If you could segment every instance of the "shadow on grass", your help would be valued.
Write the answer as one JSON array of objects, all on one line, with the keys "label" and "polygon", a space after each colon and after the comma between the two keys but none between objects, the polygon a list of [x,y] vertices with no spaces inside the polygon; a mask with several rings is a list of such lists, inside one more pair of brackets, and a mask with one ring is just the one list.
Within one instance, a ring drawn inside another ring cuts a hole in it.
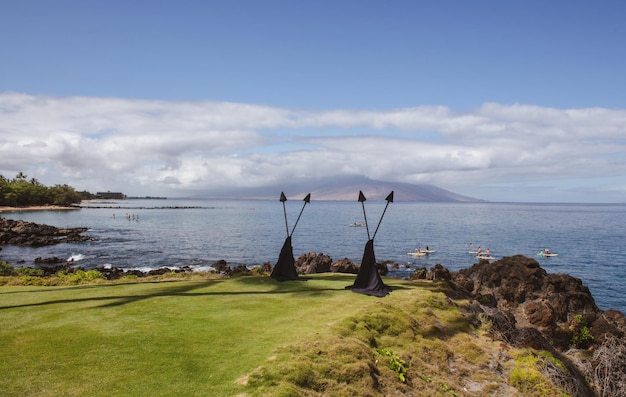
[{"label": "shadow on grass", "polygon": [[[99,306],[100,307],[114,307],[155,297],[172,296],[187,297],[210,296],[264,295],[283,294],[298,294],[315,296],[330,292],[353,292],[345,287],[353,283],[355,275],[338,273],[336,274],[325,274],[321,278],[311,277],[306,280],[278,281],[269,277],[259,276],[243,276],[227,279],[215,280],[187,285],[183,285],[148,294],[119,297],[113,297],[109,299],[119,299],[119,301]],[[243,286],[268,287],[268,289],[256,289],[244,288],[240,290],[224,291],[191,292],[198,289],[209,287],[226,280],[230,280]],[[346,284],[339,287],[320,286],[316,281],[322,281],[326,285],[328,281]],[[397,291],[402,290],[409,290],[413,288],[394,284],[393,289]],[[441,286],[434,286],[432,291],[442,291]]]},{"label": "shadow on grass", "polygon": [[[187,291],[208,287],[220,282],[224,280],[211,280],[203,282],[187,283],[184,285],[177,285],[176,287],[158,291],[150,294],[138,295],[120,295],[102,296],[68,299],[61,299],[37,302],[18,305],[14,305],[0,306],[0,310],[15,308],[43,306],[55,304],[78,303],[82,302],[97,301],[122,300],[122,302],[113,304],[102,305],[101,307],[120,305],[126,303],[130,303],[141,300],[159,296],[182,295]],[[63,290],[96,289],[106,287],[122,287],[137,284],[102,284],[98,285],[67,287],[56,289],[47,289],[44,291],[53,292]],[[176,281],[164,281],[162,282],[146,282],[149,283],[180,283]],[[21,292],[30,294],[30,291],[23,291]]]},{"label": "shadow on grass", "polygon": [[[33,307],[58,304],[73,304],[83,302],[111,301],[95,307],[103,308],[120,306],[157,297],[172,296],[185,297],[243,295],[301,294],[318,295],[330,292],[352,292],[345,288],[353,283],[355,275],[349,274],[335,273],[337,274],[325,274],[321,277],[312,277],[305,282],[298,280],[279,282],[269,277],[257,276],[244,276],[227,279],[216,279],[199,282],[189,281],[150,281],[145,283],[165,285],[164,287],[147,294],[94,296],[82,298],[50,300],[24,304],[0,306],[0,310],[16,308]],[[65,290],[77,290],[106,288],[109,292],[111,287],[122,287],[137,284],[102,284],[96,285],[56,288],[47,288],[41,291],[53,292]],[[389,283],[394,291],[409,290],[415,288],[425,288],[432,291],[443,291],[440,285],[425,282],[415,283],[415,287],[399,285],[389,278]],[[192,292],[201,289],[213,287],[228,280],[242,285],[243,289],[239,290]],[[327,286],[335,283],[342,283],[339,287]],[[18,291],[29,295],[31,291]],[[318,281],[324,283],[321,286]],[[248,288],[253,286],[257,288]]]},{"label": "shadow on grass", "polygon": [[[68,290],[96,289],[103,287],[117,287],[123,285],[127,285],[132,283],[113,283],[111,284],[95,284],[73,285],[56,286],[54,285],[4,285],[0,287],[11,287],[30,288],[28,289],[13,291],[0,291],[0,295],[20,294],[27,293],[29,294],[34,293],[47,293]],[[185,281],[186,280],[165,280],[161,281],[141,281],[141,283],[161,283]]]}]

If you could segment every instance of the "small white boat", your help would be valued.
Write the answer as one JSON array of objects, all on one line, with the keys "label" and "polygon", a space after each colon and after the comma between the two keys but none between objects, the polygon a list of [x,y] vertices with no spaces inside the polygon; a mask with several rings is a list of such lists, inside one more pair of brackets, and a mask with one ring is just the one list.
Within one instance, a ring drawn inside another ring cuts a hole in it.
[{"label": "small white boat", "polygon": [[427,253],[422,251],[418,252],[407,252],[407,255],[412,256],[419,257],[428,255],[427,254]]},{"label": "small white boat", "polygon": [[423,250],[420,252],[424,252],[428,254],[430,253],[434,253],[437,251],[435,250]]},{"label": "small white boat", "polygon": [[489,255],[478,255],[477,258],[480,259],[492,260],[495,259],[495,258]]},{"label": "small white boat", "polygon": [[549,252],[547,253],[543,250],[538,253],[538,256],[545,257],[555,257],[559,255],[557,253],[553,253]]},{"label": "small white boat", "polygon": [[366,226],[365,222],[357,221],[355,222],[351,224],[350,223],[350,227],[364,227]]}]

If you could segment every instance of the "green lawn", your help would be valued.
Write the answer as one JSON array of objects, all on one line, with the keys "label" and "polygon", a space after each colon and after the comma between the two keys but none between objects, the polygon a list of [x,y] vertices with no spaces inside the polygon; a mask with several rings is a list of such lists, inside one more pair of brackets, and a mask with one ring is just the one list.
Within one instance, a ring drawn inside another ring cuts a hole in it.
[{"label": "green lawn", "polygon": [[264,363],[281,346],[303,340],[312,340],[330,326],[346,319],[369,305],[403,298],[418,288],[417,284],[399,280],[385,280],[397,289],[386,298],[376,298],[354,293],[343,288],[353,283],[354,275],[325,274],[313,276],[309,281],[278,282],[268,277],[245,277],[214,280],[92,285],[68,287],[0,287],[0,394],[8,396],[228,396],[243,393],[236,381]]},{"label": "green lawn", "polygon": [[446,296],[450,291],[445,283],[385,279],[385,283],[393,287],[393,292],[385,298],[369,297],[344,289],[354,282],[354,275],[325,273],[312,276],[309,281],[278,282],[266,276],[251,276],[220,279],[203,278],[183,281],[154,281],[68,286],[0,286],[0,396],[247,396],[251,397],[332,396],[376,397],[390,395],[445,396],[519,395],[532,396],[567,395],[539,372],[543,368],[538,353],[525,349],[516,349],[490,337],[490,321],[477,326],[476,319],[461,310],[467,301]]}]

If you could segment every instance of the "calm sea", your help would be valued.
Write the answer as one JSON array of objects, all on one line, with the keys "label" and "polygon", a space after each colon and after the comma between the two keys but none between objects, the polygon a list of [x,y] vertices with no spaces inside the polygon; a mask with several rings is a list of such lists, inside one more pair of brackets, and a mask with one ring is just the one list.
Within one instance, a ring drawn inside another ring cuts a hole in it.
[{"label": "calm sea", "polygon": [[[386,202],[365,201],[365,208],[370,235],[374,234],[384,212],[374,243],[377,261],[391,260],[401,264],[400,269],[391,272],[390,276],[405,277],[416,268],[440,264],[452,270],[470,267],[477,259],[467,251],[469,243],[490,250],[495,258],[521,254],[537,259],[542,267],[551,273],[566,273],[579,278],[589,287],[598,305],[603,309],[614,308],[626,313],[625,279],[626,275],[626,205],[473,203],[390,203],[385,212]],[[1,216],[64,227],[89,227],[88,234],[96,239],[91,242],[35,248],[3,246],[0,257],[14,265],[21,259],[24,266],[30,266],[36,257],[74,258],[77,264],[87,268],[105,265],[146,270],[151,268],[189,266],[204,271],[215,261],[223,259],[232,264],[256,265],[266,262],[275,263],[287,233],[283,205],[280,201],[167,200],[130,200],[90,204],[109,208],[88,208],[72,211],[58,211],[6,213]],[[289,234],[293,232],[294,257],[311,251],[327,254],[334,260],[346,258],[359,263],[368,237],[366,227],[350,227],[352,223],[365,220],[360,202],[311,201],[308,205],[298,199],[285,202]],[[407,252],[427,245],[436,252],[424,257],[408,257]],[[558,257],[542,258],[537,255],[542,248],[550,248]]]}]

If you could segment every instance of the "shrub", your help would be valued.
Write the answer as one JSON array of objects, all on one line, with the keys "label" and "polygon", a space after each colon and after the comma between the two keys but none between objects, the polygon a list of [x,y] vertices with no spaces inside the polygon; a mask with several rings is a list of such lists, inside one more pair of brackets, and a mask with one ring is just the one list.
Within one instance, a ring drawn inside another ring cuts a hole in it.
[{"label": "shrub", "polygon": [[15,274],[15,270],[13,266],[8,263],[1,260],[0,261],[0,276],[11,276]]},{"label": "shrub", "polygon": [[28,267],[24,267],[20,268],[16,268],[14,272],[18,275],[31,276],[43,277],[44,273],[42,269],[36,269]]},{"label": "shrub", "polygon": [[78,270],[73,273],[67,273],[64,271],[60,271],[56,273],[56,277],[64,284],[78,284],[84,282],[88,282],[93,281],[97,279],[104,279],[105,277],[99,271],[95,270],[83,271],[85,270]]},{"label": "shrub", "polygon": [[38,276],[28,275],[23,275],[16,279],[19,280],[19,285],[30,286],[42,286],[47,285],[48,280]]},{"label": "shrub", "polygon": [[572,334],[571,341],[571,345],[576,348],[582,348],[580,349],[588,348],[594,340],[589,328],[588,328],[586,319],[582,314],[578,314],[574,316],[571,325],[570,323],[569,329]]}]

